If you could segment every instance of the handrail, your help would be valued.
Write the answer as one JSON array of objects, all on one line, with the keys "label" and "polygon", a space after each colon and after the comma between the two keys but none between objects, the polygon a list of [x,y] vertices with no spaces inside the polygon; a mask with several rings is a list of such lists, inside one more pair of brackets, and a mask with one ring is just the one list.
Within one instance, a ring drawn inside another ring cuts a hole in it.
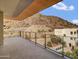
[{"label": "handrail", "polygon": [[[43,32],[43,35],[42,35],[43,36],[41,39],[44,41],[41,41],[41,44],[39,40],[40,38],[38,36],[42,37],[40,35],[37,35],[40,34],[40,33],[37,32],[24,32],[24,31],[20,31],[18,32],[19,33],[18,36],[22,37],[29,40],[30,41],[36,44],[34,44],[42,47],[47,50],[51,52],[53,52],[56,53],[58,55],[62,56],[62,57],[67,57],[68,59],[72,59],[72,57],[71,56],[67,56],[66,54],[64,54],[64,47],[63,47],[63,44],[61,43],[61,46],[58,47],[54,49],[52,46],[53,49],[50,48],[50,47],[47,46],[47,42],[48,42],[48,40],[50,40],[51,35],[53,35],[53,34],[50,34],[51,32],[48,34],[46,32]],[[57,37],[62,37],[62,39],[64,39],[64,37],[71,37],[71,36],[57,36]],[[62,52],[58,52],[58,50],[62,50]],[[78,37],[73,37],[73,38],[78,38]],[[58,49],[58,48],[61,47],[61,49]],[[42,42],[44,42],[42,43]],[[42,33],[41,33],[42,34]],[[48,36],[49,35],[49,36]],[[62,41],[61,41],[62,42]],[[59,44],[58,44],[59,45]],[[58,50],[57,49],[58,49]]]}]

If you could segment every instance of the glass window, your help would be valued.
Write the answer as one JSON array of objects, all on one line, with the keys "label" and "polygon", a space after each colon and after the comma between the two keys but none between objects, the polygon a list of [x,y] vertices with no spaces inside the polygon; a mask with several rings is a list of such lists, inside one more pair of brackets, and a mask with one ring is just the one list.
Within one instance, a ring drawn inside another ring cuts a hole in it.
[{"label": "glass window", "polygon": [[69,47],[71,47],[71,43],[69,43]]},{"label": "glass window", "polygon": [[72,35],[73,33],[71,30],[70,34]]},{"label": "glass window", "polygon": [[76,34],[76,31],[73,33]]},{"label": "glass window", "polygon": [[73,40],[72,36],[70,39]]},{"label": "glass window", "polygon": [[63,35],[66,36],[66,34]]}]

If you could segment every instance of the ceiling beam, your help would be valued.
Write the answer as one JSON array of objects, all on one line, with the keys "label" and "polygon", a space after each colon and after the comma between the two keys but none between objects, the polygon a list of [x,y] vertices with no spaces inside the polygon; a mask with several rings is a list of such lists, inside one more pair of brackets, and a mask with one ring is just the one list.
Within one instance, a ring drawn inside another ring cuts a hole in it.
[{"label": "ceiling beam", "polygon": [[26,8],[15,18],[13,19],[18,20],[22,20],[30,16],[32,16],[32,15],[37,13],[44,9],[53,5],[63,0],[35,0],[30,4],[32,5],[30,5]]}]

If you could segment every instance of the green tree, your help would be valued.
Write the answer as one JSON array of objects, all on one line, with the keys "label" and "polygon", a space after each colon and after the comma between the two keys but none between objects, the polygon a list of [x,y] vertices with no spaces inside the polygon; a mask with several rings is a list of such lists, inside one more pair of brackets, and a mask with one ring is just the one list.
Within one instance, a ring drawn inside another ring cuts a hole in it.
[{"label": "green tree", "polygon": [[61,38],[55,35],[51,35],[51,42],[57,44],[59,43],[65,46],[66,43],[65,43],[64,39]]},{"label": "green tree", "polygon": [[69,52],[64,53],[68,56],[71,56],[71,53]]},{"label": "green tree", "polygon": [[78,59],[78,49],[74,49],[74,52],[73,50],[72,55],[73,59]]}]

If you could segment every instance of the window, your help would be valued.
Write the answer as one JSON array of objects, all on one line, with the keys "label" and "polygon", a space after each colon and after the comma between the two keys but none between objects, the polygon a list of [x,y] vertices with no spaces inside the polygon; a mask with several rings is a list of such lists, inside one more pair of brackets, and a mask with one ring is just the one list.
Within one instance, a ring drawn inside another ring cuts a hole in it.
[{"label": "window", "polygon": [[63,35],[66,36],[66,34]]},{"label": "window", "polygon": [[74,46],[73,45],[71,50],[73,51],[74,50]]},{"label": "window", "polygon": [[72,35],[73,33],[71,30],[70,34]]},{"label": "window", "polygon": [[69,47],[71,47],[71,43],[69,43]]},{"label": "window", "polygon": [[76,31],[73,33],[76,34]]},{"label": "window", "polygon": [[73,40],[72,36],[70,39]]}]

